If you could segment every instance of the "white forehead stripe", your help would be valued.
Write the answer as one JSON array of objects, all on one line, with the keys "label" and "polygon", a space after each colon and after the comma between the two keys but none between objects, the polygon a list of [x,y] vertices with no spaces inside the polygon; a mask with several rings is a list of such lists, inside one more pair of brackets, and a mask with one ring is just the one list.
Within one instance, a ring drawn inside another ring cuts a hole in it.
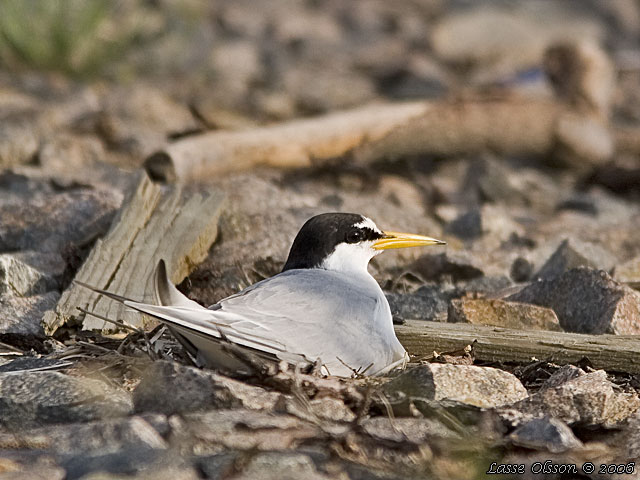
[{"label": "white forehead stripe", "polygon": [[360,222],[355,224],[354,227],[359,228],[368,228],[376,232],[381,234],[383,233],[371,219],[367,217],[363,216],[363,220]]}]

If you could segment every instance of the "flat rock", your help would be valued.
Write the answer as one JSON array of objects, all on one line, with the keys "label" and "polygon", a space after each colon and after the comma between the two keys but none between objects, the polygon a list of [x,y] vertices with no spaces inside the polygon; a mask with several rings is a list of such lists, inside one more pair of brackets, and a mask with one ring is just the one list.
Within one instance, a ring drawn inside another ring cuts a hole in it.
[{"label": "flat rock", "polygon": [[179,441],[184,441],[185,445],[193,444],[196,449],[200,445],[214,445],[231,449],[248,450],[282,450],[294,448],[306,439],[316,438],[320,431],[318,426],[314,424],[287,414],[277,414],[239,408],[231,410],[219,410],[184,415],[184,423],[181,427],[182,435]]},{"label": "flat rock", "polygon": [[482,298],[464,298],[450,300],[447,322],[460,322],[498,326],[507,328],[534,329],[561,331],[558,319],[553,310],[535,305],[517,302]]},{"label": "flat rock", "polygon": [[27,297],[22,297],[9,294],[0,295],[0,333],[13,333],[17,334],[43,336],[44,332],[41,321],[45,312],[55,307],[57,302],[60,297],[60,293],[56,291],[52,291],[42,294],[34,295]]},{"label": "flat rock", "polygon": [[35,250],[42,252],[60,252],[71,245],[83,246],[105,233],[122,200],[120,192],[104,189],[84,189],[74,191],[38,196],[31,200],[11,202],[0,204],[0,216],[3,220],[0,226],[0,251]]},{"label": "flat rock", "polygon": [[391,419],[384,417],[373,417],[365,420],[361,423],[364,432],[378,440],[384,441],[403,442],[410,442],[418,445],[423,444],[434,438],[460,439],[460,435],[436,419],[428,418],[399,418]]},{"label": "flat rock", "polygon": [[113,388],[101,381],[85,378],[73,377],[55,372],[24,372],[17,375],[9,373],[0,375],[0,416],[4,428],[17,429],[30,428],[46,424],[66,423],[95,420],[103,418],[124,416],[131,412],[132,404],[129,395]]},{"label": "flat rock", "polygon": [[578,448],[583,446],[582,442],[576,437],[571,429],[561,420],[556,418],[545,416],[546,417],[532,419],[519,427],[511,433],[508,437],[514,444],[518,446],[536,450],[540,450],[545,449],[553,453],[559,453]]},{"label": "flat rock", "polygon": [[570,238],[563,240],[556,250],[535,275],[535,277],[543,279],[551,279],[560,276],[568,270],[579,267],[588,267],[601,270],[610,271],[617,262],[615,256],[603,248],[595,244]]},{"label": "flat rock", "polygon": [[451,400],[475,406],[486,408],[491,408],[512,403],[527,397],[527,391],[518,379],[513,375],[505,371],[488,367],[431,363],[412,368],[384,385],[383,392],[393,400],[410,397],[426,398],[432,400]]},{"label": "flat rock", "polygon": [[237,381],[210,371],[184,366],[173,362],[157,361],[150,365],[144,373],[143,378],[134,391],[133,400],[136,412],[154,412],[168,414],[191,412],[201,410],[234,408],[238,407],[269,410],[273,409],[280,395],[266,390]]},{"label": "flat rock", "polygon": [[503,412],[498,412],[509,416],[516,412],[515,419],[520,415],[520,423],[532,418],[539,418],[547,415],[559,419],[568,424],[612,426],[630,416],[640,408],[640,400],[636,393],[623,393],[611,382],[607,378],[607,373],[603,369],[574,378],[555,387],[543,389],[528,397],[510,406]]},{"label": "flat rock", "polygon": [[516,294],[509,296],[506,300],[528,303],[552,308],[558,317],[561,326],[565,331],[596,334],[604,333],[623,334],[640,334],[640,295],[632,289],[616,282],[606,272],[580,267],[566,272],[559,277],[549,280],[540,280],[531,284]]},{"label": "flat rock", "polygon": [[[20,431],[25,444],[38,444],[40,448],[61,458],[69,458],[69,456],[78,456],[100,454],[110,454],[137,446],[142,449],[153,450],[164,450],[168,447],[166,442],[151,424],[138,416],[134,416],[82,423],[74,423],[62,425],[51,425]],[[13,432],[0,434],[0,441],[4,443],[8,441]]]}]

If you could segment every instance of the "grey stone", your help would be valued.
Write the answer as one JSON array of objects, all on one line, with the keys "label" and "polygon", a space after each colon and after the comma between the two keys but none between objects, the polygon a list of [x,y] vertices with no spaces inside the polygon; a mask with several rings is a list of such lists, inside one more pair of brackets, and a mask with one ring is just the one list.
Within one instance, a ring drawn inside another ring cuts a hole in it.
[{"label": "grey stone", "polygon": [[537,329],[561,331],[558,319],[553,310],[535,305],[518,302],[481,298],[463,298],[461,299],[454,299],[450,302],[448,312],[448,322],[461,322],[488,325],[518,329]]},{"label": "grey stone", "polygon": [[579,376],[555,387],[543,389],[528,397],[510,406],[504,411],[500,413],[508,417],[515,413],[515,419],[520,414],[520,421],[541,417],[548,415],[561,420],[568,424],[612,426],[627,418],[640,408],[640,400],[637,394],[620,392],[616,386],[607,379],[607,374],[602,369],[594,372]]},{"label": "grey stone", "polygon": [[73,377],[55,372],[22,372],[18,374],[5,373],[0,376],[0,416],[4,428],[19,429],[31,428],[41,425],[95,420],[103,418],[124,416],[131,412],[132,404],[129,395],[122,391],[117,390],[100,381],[86,378]]},{"label": "grey stone", "polygon": [[640,294],[628,287],[618,284],[606,272],[580,267],[566,272],[559,277],[549,280],[540,280],[531,284],[516,294],[509,296],[507,300],[530,303],[552,308],[558,317],[561,326],[565,331],[595,334],[605,333],[626,334],[640,334]]},{"label": "grey stone", "polygon": [[351,422],[355,420],[356,416],[354,412],[341,400],[337,398],[325,397],[318,398],[302,402],[295,396],[286,396],[282,395],[275,407],[275,411],[294,415],[299,418],[308,420],[321,419],[333,422]]},{"label": "grey stone", "polygon": [[562,242],[553,254],[540,269],[535,276],[543,279],[551,279],[559,276],[571,269],[583,266],[607,271],[611,270],[616,263],[616,258],[610,253],[603,248],[588,242],[584,242],[572,238],[561,241]]},{"label": "grey stone", "polygon": [[330,480],[333,476],[326,475],[318,471],[312,458],[307,455],[298,453],[280,452],[265,452],[252,457],[239,475],[233,478],[238,479],[249,480],[258,478],[266,480],[298,480],[302,478],[314,480]]},{"label": "grey stone", "polygon": [[71,245],[85,245],[106,232],[116,211],[122,200],[122,196],[119,192],[103,189],[80,190],[36,197],[31,200],[0,204],[0,217],[3,221],[0,225],[0,251],[35,250],[42,252],[60,252]]},{"label": "grey stone", "polygon": [[580,368],[572,365],[564,365],[555,372],[548,378],[544,381],[540,388],[541,390],[544,389],[556,387],[562,385],[568,381],[578,377],[586,374],[586,372]]},{"label": "grey stone", "polygon": [[280,395],[272,392],[234,380],[210,371],[184,366],[173,362],[157,361],[147,368],[141,381],[133,392],[133,399],[136,412],[155,412],[167,414],[179,413],[216,408],[221,409],[239,407],[259,409],[273,409]]},{"label": "grey stone", "polygon": [[389,303],[394,321],[398,320],[415,319],[433,321],[443,320],[446,316],[448,301],[459,293],[456,289],[447,289],[437,285],[424,285],[414,292],[410,293],[387,293],[386,297]]},{"label": "grey stone", "polygon": [[41,323],[42,318],[45,312],[54,308],[60,296],[60,292],[52,291],[43,294],[26,297],[22,297],[11,295],[0,295],[0,333],[12,333],[30,335],[43,336],[44,332]]},{"label": "grey stone", "polygon": [[524,282],[530,279],[533,273],[533,266],[530,261],[523,257],[517,257],[513,262],[510,269],[510,275],[512,279],[516,282]]},{"label": "grey stone", "polygon": [[474,209],[460,215],[446,226],[445,231],[464,240],[472,240],[481,236],[483,232],[482,225],[482,219],[480,211],[478,209]]},{"label": "grey stone", "polygon": [[22,261],[14,255],[10,254],[0,254],[0,295],[7,294],[11,294],[19,296],[27,296],[44,293],[57,288],[58,284],[54,278]]},{"label": "grey stone", "polygon": [[383,386],[383,392],[392,400],[415,397],[436,400],[442,400],[446,399],[484,408],[490,408],[509,404],[527,397],[527,391],[518,379],[513,375],[505,371],[489,367],[481,367],[465,365],[439,364],[434,363],[417,366],[393,379]]},{"label": "grey stone", "polygon": [[384,417],[373,417],[362,421],[361,425],[365,433],[379,440],[385,441],[402,442],[410,442],[419,445],[423,444],[434,438],[456,439],[460,439],[460,434],[454,431],[441,422],[436,419],[428,418],[399,418],[391,419]]},{"label": "grey stone", "polygon": [[[184,415],[184,424],[176,434],[181,442],[187,445],[192,444],[194,448],[209,448],[213,445],[230,449],[251,450],[281,450],[294,448],[307,439],[317,438],[320,433],[319,427],[314,423],[308,422],[291,415],[264,412],[239,408],[231,410],[219,410]],[[349,427],[345,427],[343,434],[347,431]]]},{"label": "grey stone", "polygon": [[545,416],[546,417],[532,419],[516,429],[508,437],[515,445],[536,450],[540,450],[545,449],[553,453],[561,453],[570,450],[580,448],[583,446],[582,442],[576,437],[571,429],[563,421],[556,418]]}]

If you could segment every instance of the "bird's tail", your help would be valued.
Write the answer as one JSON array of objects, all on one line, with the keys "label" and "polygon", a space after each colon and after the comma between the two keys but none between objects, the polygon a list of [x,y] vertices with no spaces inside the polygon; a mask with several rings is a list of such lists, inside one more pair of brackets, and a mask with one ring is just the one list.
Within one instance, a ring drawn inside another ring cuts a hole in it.
[{"label": "bird's tail", "polygon": [[229,344],[250,354],[258,355],[262,360],[274,362],[284,360],[292,364],[313,364],[303,355],[295,354],[287,351],[284,345],[276,340],[257,335],[243,329],[237,329],[231,324],[218,319],[213,311],[205,308],[181,293],[172,283],[168,276],[165,262],[160,260],[155,270],[154,279],[155,296],[159,305],[143,303],[87,284],[76,280],[75,283],[123,304],[133,309],[157,319],[166,324],[172,333],[200,367],[204,365],[232,370],[240,370],[242,366],[246,367],[246,363],[240,362],[229,355]]}]

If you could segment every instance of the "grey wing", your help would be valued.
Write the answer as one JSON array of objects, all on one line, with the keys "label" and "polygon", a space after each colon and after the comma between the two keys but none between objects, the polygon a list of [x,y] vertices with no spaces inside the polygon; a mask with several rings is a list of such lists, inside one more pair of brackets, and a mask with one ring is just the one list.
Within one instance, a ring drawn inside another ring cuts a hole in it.
[{"label": "grey wing", "polygon": [[390,345],[391,339],[384,338],[379,328],[379,321],[386,305],[384,297],[375,284],[356,281],[344,274],[319,269],[309,270],[291,270],[265,280],[216,304],[214,315],[222,321],[231,321],[237,330],[250,332],[254,335],[279,341],[287,351],[299,353],[312,360],[320,358],[331,374],[348,375],[351,369],[364,370],[371,364],[385,366],[394,360]]}]

